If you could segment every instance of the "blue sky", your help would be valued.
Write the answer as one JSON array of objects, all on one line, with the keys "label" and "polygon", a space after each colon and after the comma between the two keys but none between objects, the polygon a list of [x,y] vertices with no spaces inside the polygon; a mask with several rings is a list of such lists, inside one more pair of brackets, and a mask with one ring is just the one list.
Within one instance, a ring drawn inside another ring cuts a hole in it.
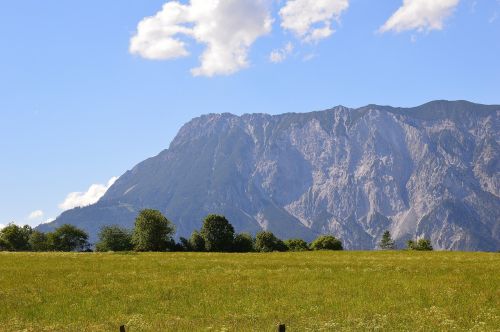
[{"label": "blue sky", "polygon": [[302,112],[324,109],[340,104],[355,107],[373,103],[400,106],[415,106],[434,99],[463,99],[486,104],[500,104],[500,0],[280,0],[194,0],[165,5],[165,1],[122,0],[106,1],[15,0],[0,2],[0,29],[2,36],[0,59],[0,146],[2,153],[0,168],[0,225],[12,221],[34,225],[57,216],[63,209],[101,196],[112,177],[121,175],[137,163],[167,147],[182,124],[203,113]]}]

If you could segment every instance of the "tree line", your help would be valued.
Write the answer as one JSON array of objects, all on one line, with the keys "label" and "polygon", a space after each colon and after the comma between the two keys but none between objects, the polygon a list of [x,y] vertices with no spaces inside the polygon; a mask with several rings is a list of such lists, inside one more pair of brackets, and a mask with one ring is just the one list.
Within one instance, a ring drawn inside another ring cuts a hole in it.
[{"label": "tree line", "polygon": [[[236,233],[233,226],[223,215],[208,215],[203,221],[201,229],[193,232],[189,239],[181,237],[177,243],[174,239],[175,227],[159,210],[145,209],[138,214],[132,230],[117,226],[104,226],[99,233],[99,240],[95,245],[95,250],[100,252],[115,251],[161,252],[170,251],[199,252],[257,252],[327,250],[343,250],[342,241],[331,235],[321,235],[310,243],[300,239],[281,240],[270,231],[259,231],[255,237],[247,233]],[[33,229],[29,226],[18,226],[13,223],[0,230],[0,251],[92,251],[92,246],[88,241],[89,237],[86,232],[74,226],[66,224],[57,228],[52,232],[44,233]],[[425,239],[408,241],[407,250],[433,250],[430,241]],[[386,230],[379,245],[381,249],[388,250],[396,249],[395,243],[392,239],[390,233]]]}]

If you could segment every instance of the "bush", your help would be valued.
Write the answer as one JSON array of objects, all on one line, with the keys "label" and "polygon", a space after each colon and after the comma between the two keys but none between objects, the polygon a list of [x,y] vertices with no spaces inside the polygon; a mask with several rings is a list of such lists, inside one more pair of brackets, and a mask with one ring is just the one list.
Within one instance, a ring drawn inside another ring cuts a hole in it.
[{"label": "bush", "polygon": [[47,235],[44,233],[37,231],[33,231],[30,236],[29,241],[30,247],[32,251],[41,252],[48,251],[50,250],[50,246]]},{"label": "bush", "polygon": [[59,251],[67,252],[74,251],[83,251],[88,249],[89,243],[87,242],[88,238],[88,234],[84,231],[72,225],[66,224],[56,229],[54,232],[47,234],[47,237],[49,245],[52,250]]},{"label": "bush", "polygon": [[309,250],[309,248],[307,242],[301,239],[291,239],[284,241],[284,243],[290,252],[291,251],[305,251]]},{"label": "bush", "polygon": [[205,251],[205,241],[204,239],[198,231],[193,231],[189,241],[190,249],[191,250],[197,252],[201,252]]},{"label": "bush", "polygon": [[407,243],[407,248],[408,250],[425,251],[432,251],[433,249],[432,245],[430,240],[426,239],[418,239],[420,240],[412,241],[414,240],[409,240]]},{"label": "bush", "polygon": [[233,248],[234,253],[235,252],[250,252],[254,251],[254,240],[250,234],[246,233],[236,234],[234,241]]},{"label": "bush", "polygon": [[259,252],[287,251],[287,248],[283,241],[279,239],[271,232],[266,231],[262,231],[257,233],[255,243],[255,250]]},{"label": "bush", "polygon": [[101,229],[99,236],[99,241],[96,245],[96,251],[104,252],[109,251],[129,251],[133,249],[132,240],[132,233],[130,230],[116,226],[106,226]]},{"label": "bush", "polygon": [[234,237],[234,228],[224,216],[216,215],[208,215],[204,220],[203,225],[200,232],[205,242],[205,249],[210,252],[226,252],[231,251],[233,245]]},{"label": "bush", "polygon": [[312,242],[310,246],[312,250],[343,250],[342,242],[338,239],[333,236],[329,235],[322,235],[317,238]]},{"label": "bush", "polygon": [[0,231],[0,238],[2,242],[1,246],[5,248],[2,250],[17,251],[26,251],[30,250],[29,239],[32,232],[32,228],[27,225],[21,227],[11,223],[5,227]]},{"label": "bush", "polygon": [[158,252],[165,251],[172,247],[172,237],[175,232],[175,227],[159,210],[146,209],[141,211],[135,221],[135,226],[132,237],[132,243],[136,251],[154,251]]}]

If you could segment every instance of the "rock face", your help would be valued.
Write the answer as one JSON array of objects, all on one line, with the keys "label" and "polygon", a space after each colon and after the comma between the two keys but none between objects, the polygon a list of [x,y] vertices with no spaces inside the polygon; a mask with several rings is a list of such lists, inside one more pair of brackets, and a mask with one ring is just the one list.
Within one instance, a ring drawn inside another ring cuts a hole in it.
[{"label": "rock face", "polygon": [[158,208],[177,225],[177,236],[189,236],[194,229],[200,227],[202,218],[209,213],[225,214],[238,231],[254,233],[262,229],[270,230],[283,238],[299,237],[310,240],[323,233],[330,233],[341,238],[348,249],[374,249],[385,230],[390,230],[400,247],[408,238],[429,237],[436,249],[493,251],[500,249],[500,106],[490,106],[461,102],[436,101],[414,108],[397,108],[373,105],[355,109],[340,106],[326,111],[272,116],[263,114],[237,116],[230,114],[210,114],[194,119],[182,128],[167,150],[141,163],[121,176],[97,204],[64,212],[53,224],[41,226],[46,230],[64,223],[74,224],[89,231],[94,238],[101,225],[112,224],[131,226],[138,211],[144,208]]}]

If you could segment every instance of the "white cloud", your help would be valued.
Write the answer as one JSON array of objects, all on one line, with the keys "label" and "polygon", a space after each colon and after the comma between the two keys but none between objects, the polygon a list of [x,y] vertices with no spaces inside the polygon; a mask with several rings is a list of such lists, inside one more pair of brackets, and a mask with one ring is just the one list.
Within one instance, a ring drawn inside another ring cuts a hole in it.
[{"label": "white cloud", "polygon": [[491,17],[488,22],[490,23],[490,24],[495,22],[498,18],[498,12],[495,11],[493,15]]},{"label": "white cloud", "polygon": [[283,29],[292,31],[297,37],[306,42],[315,42],[328,37],[334,33],[332,26],[332,22],[339,19],[341,14],[349,7],[349,0],[288,0],[285,6],[281,9],[279,13],[282,20],[281,26]]},{"label": "white cloud", "polygon": [[82,207],[90,205],[96,203],[116,181],[118,177],[112,177],[106,185],[102,184],[94,184],[85,192],[75,192],[68,194],[65,200],[58,207],[63,210],[68,210],[77,207]]},{"label": "white cloud", "polygon": [[48,218],[48,219],[42,222],[41,224],[47,224],[52,222],[56,220],[56,218]]},{"label": "white cloud", "polygon": [[278,63],[282,62],[292,53],[294,48],[293,43],[289,42],[282,48],[273,50],[269,56],[269,60],[274,63]]},{"label": "white cloud", "polygon": [[43,217],[44,216],[44,212],[41,210],[38,210],[31,212],[29,216],[28,217],[29,220],[38,219]]},{"label": "white cloud", "polygon": [[381,32],[386,32],[392,30],[398,32],[409,30],[416,30],[420,32],[434,30],[440,30],[443,28],[444,22],[453,12],[456,7],[459,3],[459,0],[404,0],[403,4],[388,20],[379,30]]},{"label": "white cloud", "polygon": [[5,227],[7,226],[3,224],[0,224],[0,230],[1,230]]},{"label": "white cloud", "polygon": [[188,4],[183,4],[177,1],[172,1],[165,3],[162,9],[154,16],[145,18],[138,24],[137,32],[130,41],[130,52],[147,59],[158,60],[165,60],[188,56],[186,37],[194,39],[197,43],[204,44],[206,48],[200,57],[201,65],[191,70],[193,76],[229,75],[249,66],[248,53],[253,43],[260,37],[271,32],[272,21],[270,10],[270,0],[190,0]]}]

